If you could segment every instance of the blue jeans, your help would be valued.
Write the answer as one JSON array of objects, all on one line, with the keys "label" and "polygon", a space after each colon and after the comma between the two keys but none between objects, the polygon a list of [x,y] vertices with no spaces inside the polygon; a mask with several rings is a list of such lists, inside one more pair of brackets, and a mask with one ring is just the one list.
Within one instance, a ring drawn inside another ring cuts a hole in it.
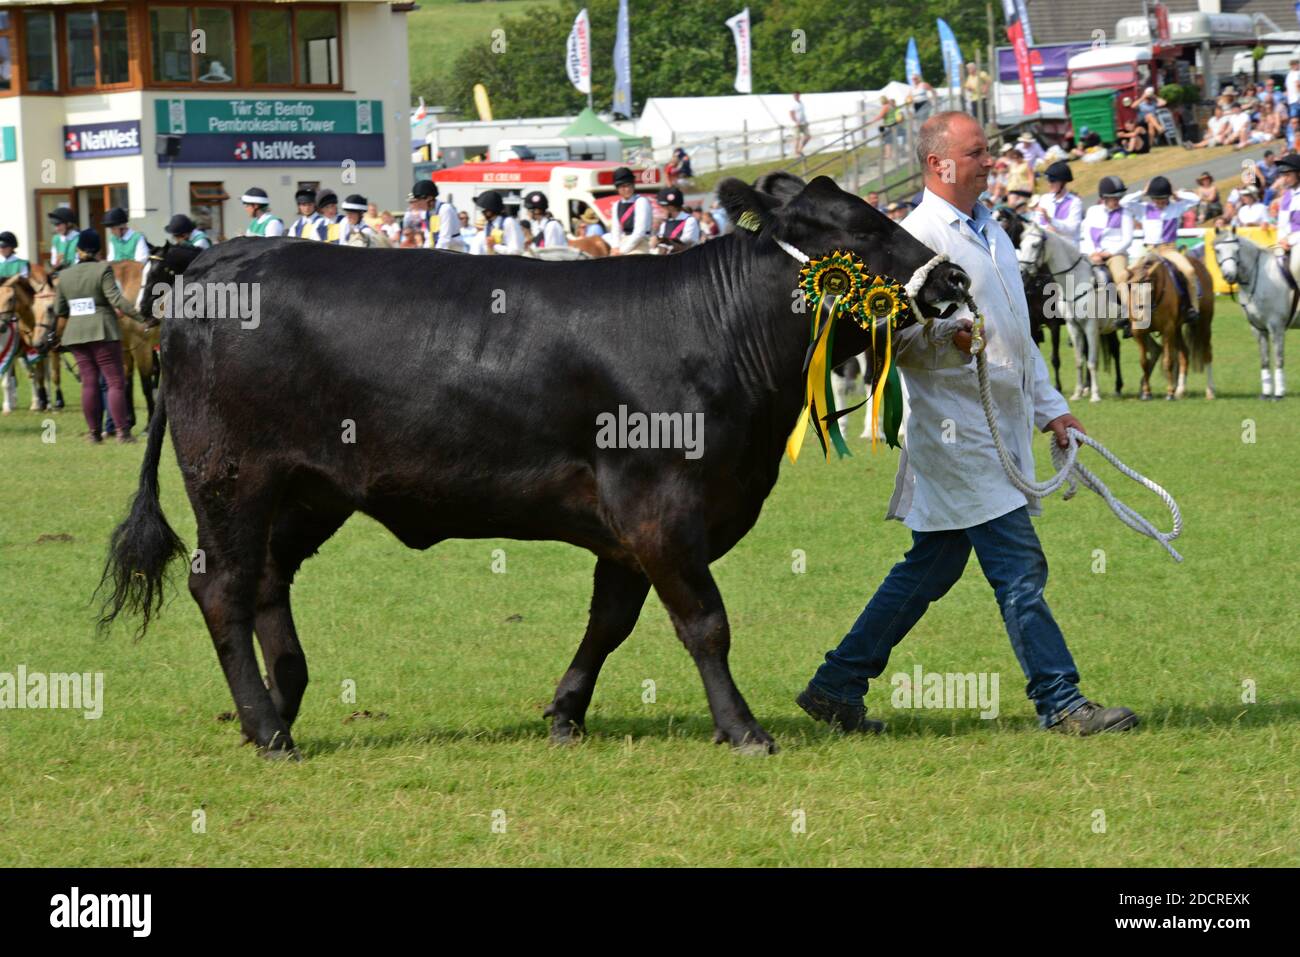
[{"label": "blue jeans", "polygon": [[856,705],[867,693],[869,681],[884,672],[890,652],[921,618],[931,603],[943,597],[962,575],[972,548],[997,598],[1014,652],[1028,680],[1025,692],[1034,703],[1043,728],[1055,724],[1086,701],[1078,688],[1077,669],[1043,594],[1049,569],[1025,505],[1007,514],[968,529],[932,532],[913,532],[913,544],[901,563],[895,565],[839,646],[830,652],[810,683],[814,690],[827,697]]}]

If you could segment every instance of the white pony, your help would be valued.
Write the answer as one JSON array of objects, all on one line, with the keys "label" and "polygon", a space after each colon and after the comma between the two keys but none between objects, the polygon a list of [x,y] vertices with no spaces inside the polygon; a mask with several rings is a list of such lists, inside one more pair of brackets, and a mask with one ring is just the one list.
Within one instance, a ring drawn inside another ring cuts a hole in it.
[{"label": "white pony", "polygon": [[[1262,399],[1281,399],[1285,394],[1284,361],[1285,331],[1300,327],[1300,310],[1294,315],[1290,315],[1293,293],[1278,258],[1246,237],[1237,235],[1235,230],[1215,233],[1214,254],[1221,273],[1226,281],[1237,286],[1237,298],[1259,343]],[[1272,362],[1270,367],[1270,346],[1272,351]]]},{"label": "white pony", "polygon": [[1017,252],[1023,276],[1031,276],[1040,271],[1050,273],[1052,285],[1048,305],[1058,309],[1066,320],[1075,355],[1076,369],[1076,387],[1070,398],[1074,400],[1081,398],[1084,390],[1083,364],[1086,358],[1090,379],[1090,402],[1101,402],[1097,365],[1100,352],[1099,335],[1114,332],[1119,311],[1108,304],[1102,290],[1096,290],[1091,262],[1072,242],[1031,221],[1024,226]]}]

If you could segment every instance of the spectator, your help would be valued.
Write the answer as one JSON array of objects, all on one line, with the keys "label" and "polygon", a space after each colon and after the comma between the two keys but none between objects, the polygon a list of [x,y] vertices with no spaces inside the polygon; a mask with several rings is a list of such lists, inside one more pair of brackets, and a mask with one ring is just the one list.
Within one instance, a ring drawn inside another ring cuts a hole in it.
[{"label": "spectator", "polygon": [[372,202],[368,204],[367,210],[362,219],[363,223],[378,232],[383,224],[383,218],[377,208],[377,204]]},{"label": "spectator", "polygon": [[1265,187],[1271,186],[1273,181],[1277,174],[1278,170],[1275,160],[1275,155],[1274,151],[1270,149],[1265,151],[1262,158],[1257,165],[1257,168],[1263,178],[1263,182]]},{"label": "spectator", "polygon": [[1045,154],[1045,150],[1034,134],[1028,131],[1024,131],[1017,137],[1017,148],[1028,164],[1031,170],[1035,170]]},{"label": "spectator", "polygon": [[700,210],[700,221],[701,241],[715,238],[720,235],[720,231],[717,222],[709,211],[705,210]]},{"label": "spectator", "polygon": [[1284,91],[1278,88],[1276,80],[1272,77],[1267,77],[1264,82],[1264,89],[1261,97],[1269,101],[1274,111],[1284,115],[1286,106],[1286,95]]},{"label": "spectator", "polygon": [[1085,126],[1080,128],[1078,139],[1069,152],[1069,156],[1073,159],[1080,159],[1091,150],[1102,147],[1101,135]]},{"label": "spectator", "polygon": [[892,156],[892,146],[896,137],[901,131],[901,110],[889,96],[882,96],[880,110],[878,114],[871,119],[869,123],[880,122],[881,142],[884,154],[884,159],[888,161]]},{"label": "spectator", "polygon": [[1300,59],[1294,58],[1290,60],[1290,68],[1285,78],[1285,95],[1289,119],[1300,117]]},{"label": "spectator", "polygon": [[464,211],[458,211],[458,218],[461,228],[461,236],[462,240],[467,246],[476,235],[480,224],[476,222],[471,222],[468,212]]},{"label": "spectator", "polygon": [[1207,170],[1196,179],[1199,202],[1196,213],[1198,222],[1202,222],[1219,217],[1225,212],[1218,189],[1211,174]]},{"label": "spectator", "polygon": [[793,92],[794,105],[789,113],[795,128],[794,141],[794,149],[795,155],[801,157],[811,138],[806,110],[799,92]]},{"label": "spectator", "polygon": [[715,199],[709,211],[717,224],[721,235],[729,234],[733,229],[729,216],[719,200]]},{"label": "spectator", "polygon": [[1239,103],[1234,102],[1228,105],[1225,115],[1227,122],[1228,130],[1225,142],[1233,145],[1235,149],[1239,149],[1250,144],[1251,126],[1249,114],[1242,109]]},{"label": "spectator", "polygon": [[1139,123],[1145,126],[1149,136],[1150,144],[1156,144],[1165,133],[1165,129],[1157,114],[1159,109],[1167,105],[1165,101],[1157,96],[1153,87],[1146,87],[1135,105]]},{"label": "spectator", "polygon": [[388,240],[391,245],[395,246],[399,244],[402,236],[402,227],[396,220],[392,212],[388,211],[383,211],[380,216],[380,225],[378,229]]},{"label": "spectator", "polygon": [[1240,185],[1232,190],[1228,197],[1227,203],[1223,211],[1224,218],[1231,219],[1234,215],[1236,208],[1240,204],[1242,189],[1253,188],[1262,193],[1261,186],[1261,177],[1254,163],[1245,159],[1241,164]]},{"label": "spectator", "polygon": [[909,101],[912,105],[917,121],[922,122],[928,117],[934,100],[934,88],[918,74],[913,74],[910,79],[910,88]]},{"label": "spectator", "polygon": [[1267,142],[1282,136],[1281,119],[1281,113],[1272,107],[1271,101],[1262,101],[1259,106],[1258,115],[1254,130],[1251,135],[1251,143],[1257,143]]},{"label": "spectator", "polygon": [[868,192],[866,199],[868,205],[878,211],[882,211],[881,199],[880,192],[873,190]]},{"label": "spectator", "polygon": [[1243,188],[1239,192],[1239,205],[1232,217],[1231,226],[1260,226],[1269,225],[1272,221],[1268,206],[1260,201],[1260,194],[1258,188],[1253,186]]},{"label": "spectator", "polygon": [[679,147],[674,150],[672,158],[667,168],[667,176],[669,185],[681,188],[688,188],[692,185],[693,171],[689,157],[685,150]]},{"label": "spectator", "polygon": [[1008,164],[1006,186],[1008,194],[1019,191],[1025,193],[1027,197],[1033,195],[1035,175],[1032,168],[1019,148],[1013,148],[1005,153]]},{"label": "spectator", "polygon": [[604,235],[605,230],[594,210],[589,207],[582,212],[579,219],[583,225],[582,236],[599,236]]},{"label": "spectator", "polygon": [[401,229],[401,236],[399,248],[420,248],[423,244],[418,231],[414,226],[406,226]]},{"label": "spectator", "polygon": [[966,75],[963,81],[963,97],[965,105],[965,111],[974,115],[981,123],[987,122],[986,109],[986,101],[991,84],[991,76],[983,70],[978,70],[975,63],[969,62],[965,64]]},{"label": "spectator", "polygon": [[1229,134],[1229,123],[1222,105],[1215,105],[1213,115],[1207,120],[1205,136],[1199,141],[1194,143],[1183,143],[1187,149],[1197,149],[1223,145],[1227,142],[1227,138]]}]

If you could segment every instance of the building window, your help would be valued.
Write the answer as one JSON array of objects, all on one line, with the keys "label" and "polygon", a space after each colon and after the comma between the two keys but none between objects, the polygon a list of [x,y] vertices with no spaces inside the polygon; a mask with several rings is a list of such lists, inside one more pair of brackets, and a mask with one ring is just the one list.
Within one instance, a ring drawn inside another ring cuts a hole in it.
[{"label": "building window", "polygon": [[126,84],[130,82],[130,60],[128,18],[125,10],[111,9],[94,11],[73,11],[66,14],[66,24],[69,86],[72,90]]},{"label": "building window", "polygon": [[198,228],[204,231],[214,241],[224,240],[226,236],[224,226],[223,203],[229,198],[221,182],[191,182],[190,187],[190,216]]},{"label": "building window", "polygon": [[0,94],[11,92],[13,88],[13,71],[12,56],[16,49],[13,34],[14,17],[7,11],[0,11]]},{"label": "building window", "polygon": [[339,31],[337,11],[332,9],[294,10],[295,31],[297,52],[297,81],[303,85],[334,85],[340,82],[338,63],[338,51]]},{"label": "building window", "polygon": [[293,84],[293,49],[291,11],[287,9],[263,9],[254,9],[249,12],[249,26],[253,83],[288,86]]},{"label": "building window", "polygon": [[[163,84],[234,84],[235,59],[234,24],[231,9],[218,7],[152,7],[149,12],[152,55],[152,82]],[[202,37],[202,52],[193,49],[196,37]]]},{"label": "building window", "polygon": [[25,35],[25,74],[24,81],[26,90],[33,92],[49,92],[57,89],[57,65],[55,15],[52,11],[25,11],[24,15]]}]

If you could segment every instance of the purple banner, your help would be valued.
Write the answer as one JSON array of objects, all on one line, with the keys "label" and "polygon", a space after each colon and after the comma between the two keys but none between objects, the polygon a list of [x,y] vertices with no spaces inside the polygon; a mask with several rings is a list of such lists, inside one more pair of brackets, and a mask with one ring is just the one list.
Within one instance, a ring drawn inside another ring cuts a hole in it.
[{"label": "purple banner", "polygon": [[65,159],[87,159],[141,154],[140,125],[138,121],[116,121],[94,124],[63,126]]},{"label": "purple banner", "polygon": [[[384,134],[290,134],[268,135],[228,134],[184,134],[182,138],[180,154],[175,160],[176,166],[333,166],[349,160],[360,166],[384,166]],[[159,166],[168,166],[166,159],[159,159]]]},{"label": "purple banner", "polygon": [[[1069,58],[1079,53],[1092,49],[1092,43],[1070,43],[1037,46],[1029,49],[1030,66],[1034,77],[1040,79],[1065,78]],[[1019,79],[1014,49],[1009,47],[999,47],[996,52],[998,60],[997,81],[1005,83],[1019,83]]]}]

